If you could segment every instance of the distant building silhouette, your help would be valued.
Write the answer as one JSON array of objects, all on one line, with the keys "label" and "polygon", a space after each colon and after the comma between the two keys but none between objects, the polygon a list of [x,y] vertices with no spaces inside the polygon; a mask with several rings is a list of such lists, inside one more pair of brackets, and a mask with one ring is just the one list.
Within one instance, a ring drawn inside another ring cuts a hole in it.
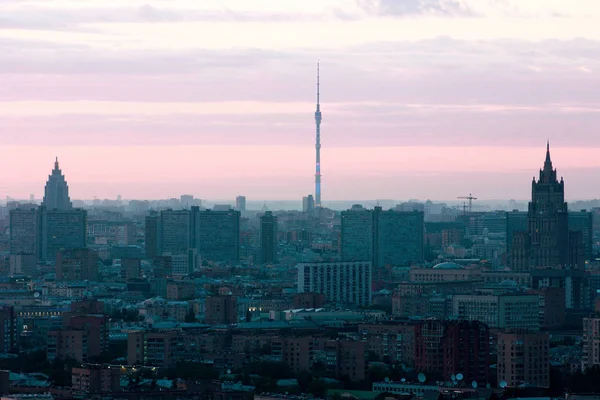
[{"label": "distant building silhouette", "polygon": [[277,218],[271,211],[267,211],[264,215],[260,217],[260,261],[264,264],[268,264],[276,262],[277,252],[277,243],[278,227]]},{"label": "distant building silhouette", "polygon": [[246,211],[246,197],[241,195],[236,197],[236,210],[241,212]]},{"label": "distant building silhouette", "polygon": [[302,205],[302,211],[305,212],[312,212],[315,208],[315,201],[313,195],[309,195],[304,197],[303,196]]},{"label": "distant building silhouette", "polygon": [[[532,196],[527,215],[527,231],[511,231],[511,243],[507,246],[510,251],[508,256],[509,266],[516,271],[527,271],[533,268],[571,268],[580,269],[584,267],[585,253],[582,230],[570,230],[567,204],[564,200],[564,179],[558,180],[556,171],[553,167],[548,144],[543,168],[539,172],[539,179],[532,179]],[[513,227],[522,223],[522,215],[512,213],[515,218]]]},{"label": "distant building silhouette", "polygon": [[54,165],[54,168],[48,178],[45,188],[45,193],[42,205],[50,210],[69,210],[73,207],[69,197],[68,189],[68,185],[59,167],[58,158],[57,158]]}]

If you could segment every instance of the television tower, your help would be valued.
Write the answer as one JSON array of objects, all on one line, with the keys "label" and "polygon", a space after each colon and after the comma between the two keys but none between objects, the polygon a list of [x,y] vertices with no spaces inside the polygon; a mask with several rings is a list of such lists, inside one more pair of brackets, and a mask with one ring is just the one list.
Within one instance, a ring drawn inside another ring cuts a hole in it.
[{"label": "television tower", "polygon": [[320,151],[321,147],[320,138],[320,127],[322,119],[322,115],[320,109],[320,92],[319,69],[319,63],[317,63],[317,100],[315,116],[316,128],[316,163],[315,186],[315,207],[321,207],[321,183],[320,160]]}]

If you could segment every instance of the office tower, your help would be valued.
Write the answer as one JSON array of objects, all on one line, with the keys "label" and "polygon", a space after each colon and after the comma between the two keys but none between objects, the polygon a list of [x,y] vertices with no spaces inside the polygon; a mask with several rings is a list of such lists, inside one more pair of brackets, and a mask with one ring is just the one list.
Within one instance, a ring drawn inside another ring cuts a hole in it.
[{"label": "office tower", "polygon": [[98,264],[99,260],[97,252],[90,249],[78,249],[74,250],[61,250],[57,252],[56,259],[56,281],[73,281],[77,282],[86,280],[91,281],[98,281]]},{"label": "office tower", "polygon": [[155,212],[151,212],[151,214],[145,217],[145,226],[144,230],[145,242],[145,258],[151,260],[160,255],[160,247],[159,243],[160,231],[159,226],[160,218],[159,214]]},{"label": "office tower", "polygon": [[246,211],[246,197],[241,195],[236,197],[236,210],[241,212]]},{"label": "office tower", "polygon": [[38,244],[39,216],[36,208],[32,208],[28,209],[15,209],[10,211],[10,254],[31,254],[38,255]]},{"label": "office tower", "polygon": [[271,211],[267,211],[264,215],[260,217],[260,259],[262,264],[268,264],[276,262],[277,252],[277,239],[278,229],[277,218]]},{"label": "office tower", "polygon": [[[521,253],[527,248],[521,244],[523,241],[527,241],[526,233],[528,228],[527,227],[528,213],[515,210],[506,213],[506,227],[505,231],[506,237],[506,250],[508,266],[515,271],[527,271],[529,268],[529,261],[526,254]],[[517,247],[522,252],[513,252],[513,244],[516,239]],[[522,264],[518,265],[520,261]]]},{"label": "office tower", "polygon": [[199,257],[202,261],[223,262],[236,264],[239,260],[240,248],[240,212],[230,209],[226,211],[204,210],[200,210],[199,207],[192,207],[192,241]]},{"label": "office tower", "polygon": [[542,387],[546,388],[550,386],[549,337],[549,333],[541,333],[515,330],[517,331],[502,332],[498,334],[498,359],[497,366],[498,382],[506,381],[507,387],[517,387],[524,384],[529,386]]},{"label": "office tower", "polygon": [[374,230],[375,225],[373,211],[366,209],[360,205],[353,205],[350,209],[341,213],[341,258],[343,262],[356,261],[373,261],[375,235]]},{"label": "office tower", "polygon": [[297,282],[298,293],[321,293],[325,294],[327,301],[332,302],[350,303],[362,306],[369,306],[371,302],[372,267],[370,262],[366,261],[358,262],[309,263],[299,264]]},{"label": "office tower", "polygon": [[302,204],[302,211],[305,212],[310,212],[314,211],[315,207],[315,203],[313,195],[310,195],[303,197]]},{"label": "office tower", "polygon": [[43,207],[38,208],[40,215],[40,241],[40,258],[47,262],[55,262],[57,252],[61,250],[66,250],[81,249],[86,247],[87,237],[87,211],[81,209],[59,210],[50,210]]},{"label": "office tower", "polygon": [[597,317],[583,318],[583,352],[581,369],[584,371],[589,368],[600,365],[600,318]]},{"label": "office tower", "polygon": [[206,298],[205,323],[211,325],[225,325],[236,324],[238,321],[237,298],[233,296],[210,296]]},{"label": "office tower", "polygon": [[191,228],[191,212],[188,210],[163,210],[160,215],[159,232],[160,250],[160,254],[169,254],[171,255],[186,254],[191,244],[190,238]]},{"label": "office tower", "polygon": [[571,232],[581,232],[583,243],[584,256],[585,260],[591,260],[592,256],[593,228],[593,217],[592,213],[585,210],[579,211],[569,211],[568,216],[568,225]]},{"label": "office tower", "polygon": [[452,295],[452,311],[453,317],[460,319],[481,321],[491,328],[510,329],[527,329],[533,331],[538,331],[540,327],[540,312],[539,295],[530,294],[505,294],[499,295],[477,294]]},{"label": "office tower", "polygon": [[400,212],[392,210],[382,211],[380,207],[375,207],[375,214],[374,265],[378,268],[390,266],[409,266],[414,263],[422,262],[424,258],[424,213],[419,211],[405,212]]},{"label": "office tower", "polygon": [[45,188],[45,192],[42,204],[47,210],[70,210],[72,206],[69,196],[68,187],[66,180],[59,167],[58,159],[56,158],[54,168],[48,178]]},{"label": "office tower", "polygon": [[322,114],[320,110],[320,91],[319,68],[319,64],[317,64],[317,100],[315,116],[316,128],[316,163],[315,186],[315,207],[321,207],[321,181],[320,158],[320,151],[321,147],[320,136],[321,130]]},{"label": "office tower", "polygon": [[423,261],[424,255],[424,213],[419,211],[403,211],[389,210],[385,211],[378,207],[373,210],[367,210],[356,204],[350,210],[342,212],[341,223],[341,245],[342,261],[361,261],[370,260],[376,269],[389,266],[406,266]]},{"label": "office tower", "polygon": [[4,305],[0,305],[0,353],[13,353],[18,348],[17,317],[14,309],[12,306]]},{"label": "office tower", "polygon": [[488,326],[478,321],[446,321],[431,319],[417,324],[415,335],[415,366],[418,371],[425,371],[440,374],[443,381],[450,381],[452,376],[462,373],[464,383],[474,381],[484,385],[488,382],[490,345]]}]

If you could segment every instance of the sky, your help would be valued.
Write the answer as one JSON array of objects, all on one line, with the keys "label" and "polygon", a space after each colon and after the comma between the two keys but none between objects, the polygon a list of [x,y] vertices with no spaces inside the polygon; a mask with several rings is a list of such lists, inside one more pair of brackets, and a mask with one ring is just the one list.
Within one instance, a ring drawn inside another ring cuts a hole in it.
[{"label": "sky", "polygon": [[0,169],[0,196],[40,197],[56,156],[68,180],[72,198],[167,198],[186,193],[205,199],[230,199],[241,193],[253,200],[293,200],[314,192],[316,62],[320,61],[321,79],[323,201],[363,199],[451,199],[471,193],[482,199],[528,199],[532,179],[544,162],[546,140],[550,140],[554,165],[566,182],[567,199],[600,199],[597,178],[600,171],[600,2],[594,0],[351,0],[0,0]]}]

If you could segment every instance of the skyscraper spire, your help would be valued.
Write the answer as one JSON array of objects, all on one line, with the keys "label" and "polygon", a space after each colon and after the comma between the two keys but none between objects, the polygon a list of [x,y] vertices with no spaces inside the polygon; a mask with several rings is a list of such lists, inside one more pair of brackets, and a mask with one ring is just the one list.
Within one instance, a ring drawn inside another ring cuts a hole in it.
[{"label": "skyscraper spire", "polygon": [[58,210],[69,210],[73,207],[69,197],[69,189],[65,178],[59,168],[58,158],[56,157],[53,171],[51,173],[48,178],[45,188],[45,192],[42,205],[51,210],[55,209]]},{"label": "skyscraper spire", "polygon": [[318,61],[317,66],[317,100],[315,116],[316,128],[316,163],[315,186],[315,206],[320,208],[321,204],[321,183],[320,160],[320,151],[321,147],[320,138],[320,127],[322,119],[322,115],[320,109],[320,66]]}]

